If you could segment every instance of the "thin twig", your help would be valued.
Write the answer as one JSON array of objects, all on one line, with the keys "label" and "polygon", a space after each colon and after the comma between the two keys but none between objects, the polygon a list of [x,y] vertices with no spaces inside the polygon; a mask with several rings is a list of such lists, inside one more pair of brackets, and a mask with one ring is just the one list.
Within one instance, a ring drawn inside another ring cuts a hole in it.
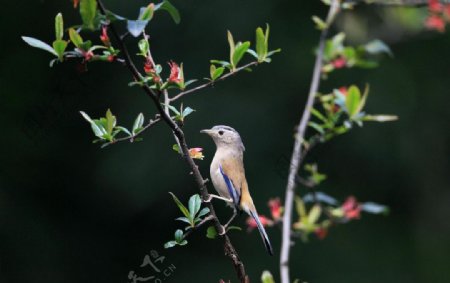
[{"label": "thin twig", "polygon": [[[162,120],[169,126],[179,141],[180,147],[183,153],[183,156],[193,174],[194,178],[201,193],[203,199],[209,199],[209,194],[206,185],[205,179],[202,176],[196,164],[190,156],[184,133],[181,129],[164,110],[159,100],[161,93],[160,91],[151,89],[150,87],[144,84],[141,87],[146,94],[151,98],[160,115]],[[225,255],[230,258],[235,269],[240,282],[244,283],[248,283],[248,277],[246,274],[244,266],[238,255],[227,234],[221,235],[224,240],[224,247]],[[119,34],[112,23],[110,25],[110,29],[115,38],[118,43],[121,50],[125,57],[125,64],[132,74],[135,80],[140,81],[142,76],[134,64],[132,60],[125,44],[121,39]],[[210,215],[212,215],[214,224],[217,231],[220,231],[222,226],[215,212],[212,202],[208,202],[207,206],[210,210]],[[102,1],[103,0],[97,0],[98,6],[100,11],[104,16],[106,13],[106,9]]]},{"label": "thin twig", "polygon": [[152,119],[150,120],[148,124],[143,127],[138,133],[131,136],[115,139],[114,141],[103,144],[102,147],[105,147],[110,145],[115,144],[119,142],[126,141],[134,142],[135,139],[148,129],[152,127],[162,120],[160,118],[158,114],[157,116],[154,120]]},{"label": "thin twig", "polygon": [[214,217],[213,215],[209,215],[202,220],[202,221],[197,224],[192,228],[187,231],[183,236],[183,239],[186,239],[188,236],[208,222],[214,219]]},{"label": "thin twig", "polygon": [[224,80],[227,78],[232,76],[239,72],[248,68],[252,66],[260,64],[256,61],[254,61],[236,69],[237,70],[228,73],[222,76],[218,79],[213,81],[212,80],[207,83],[185,91],[179,93],[175,96],[171,98],[170,97],[170,101],[175,101],[184,96],[188,94],[193,93],[205,88],[213,85],[217,82]]},{"label": "thin twig", "polygon": [[319,87],[322,65],[324,48],[329,28],[338,13],[340,1],[338,0],[332,0],[326,20],[327,25],[322,31],[320,37],[319,46],[317,52],[313,74],[308,97],[304,111],[299,124],[296,130],[294,147],[290,164],[290,169],[286,189],[283,221],[282,238],[282,242],[280,260],[280,269],[281,283],[290,283],[289,264],[289,260],[291,245],[291,241],[292,211],[295,194],[294,190],[296,186],[296,178],[300,165],[303,160],[302,151],[302,146],[304,139],[305,133],[311,113],[311,109],[313,105],[315,97]]}]

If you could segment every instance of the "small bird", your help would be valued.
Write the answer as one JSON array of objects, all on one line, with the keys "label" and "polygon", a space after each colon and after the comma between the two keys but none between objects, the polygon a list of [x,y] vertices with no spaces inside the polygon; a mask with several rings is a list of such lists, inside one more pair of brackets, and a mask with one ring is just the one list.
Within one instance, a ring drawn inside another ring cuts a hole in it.
[{"label": "small bird", "polygon": [[267,234],[260,220],[252,199],[250,195],[245,175],[243,160],[243,155],[245,148],[238,132],[229,126],[218,125],[210,129],[199,131],[202,133],[208,134],[214,141],[217,147],[216,152],[210,167],[210,174],[214,187],[220,196],[214,195],[210,195],[210,199],[205,201],[211,201],[212,197],[226,201],[234,210],[233,215],[224,227],[224,233],[228,226],[236,216],[238,211],[244,211],[252,217],[255,221],[267,251],[271,255],[273,255],[273,250]]}]

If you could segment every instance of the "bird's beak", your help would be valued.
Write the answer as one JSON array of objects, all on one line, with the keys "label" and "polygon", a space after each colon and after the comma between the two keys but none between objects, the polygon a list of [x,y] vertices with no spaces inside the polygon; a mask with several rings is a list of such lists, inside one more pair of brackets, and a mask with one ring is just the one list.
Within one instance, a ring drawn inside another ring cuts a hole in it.
[{"label": "bird's beak", "polygon": [[212,130],[210,129],[203,129],[205,130],[201,130],[200,133],[202,133],[210,135],[212,132]]}]

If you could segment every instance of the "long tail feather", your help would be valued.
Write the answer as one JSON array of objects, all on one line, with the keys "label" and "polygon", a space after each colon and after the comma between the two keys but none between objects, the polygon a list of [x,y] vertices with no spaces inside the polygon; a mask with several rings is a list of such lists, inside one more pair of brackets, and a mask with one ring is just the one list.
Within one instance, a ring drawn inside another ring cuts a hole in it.
[{"label": "long tail feather", "polygon": [[249,211],[250,214],[255,221],[257,225],[257,227],[264,243],[266,249],[268,253],[272,256],[273,256],[273,251],[272,246],[269,239],[264,227],[260,221],[258,214],[256,211]]}]

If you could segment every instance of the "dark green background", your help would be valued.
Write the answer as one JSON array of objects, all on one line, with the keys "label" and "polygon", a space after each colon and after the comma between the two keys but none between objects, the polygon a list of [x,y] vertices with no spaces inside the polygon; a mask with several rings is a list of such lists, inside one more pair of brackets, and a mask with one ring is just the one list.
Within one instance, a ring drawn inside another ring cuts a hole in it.
[{"label": "dark green background", "polygon": [[[162,123],[144,135],[144,141],[136,144],[125,143],[102,149],[91,143],[93,136],[89,126],[77,112],[83,110],[97,118],[109,108],[118,116],[119,123],[129,126],[140,111],[150,118],[155,110],[150,100],[137,88],[126,87],[131,78],[127,70],[119,65],[102,63],[89,65],[90,73],[78,74],[71,63],[48,68],[49,54],[27,46],[19,39],[22,34],[50,41],[53,37],[53,19],[57,12],[62,11],[67,25],[79,23],[78,15],[71,7],[70,1],[34,1],[2,2],[0,85],[0,118],[2,128],[0,174],[0,283],[79,282],[126,282],[129,270],[148,272],[139,267],[145,255],[155,249],[165,256],[165,264],[174,264],[177,268],[165,282],[217,282],[221,278],[236,281],[234,272],[227,258],[223,257],[222,242],[207,240],[202,231],[192,236],[187,247],[164,250],[162,246],[181,225],[173,220],[179,213],[168,193],[172,191],[185,202],[197,189],[183,161],[171,149],[173,142],[170,131]],[[388,205],[392,209],[389,217],[364,215],[362,219],[333,229],[326,240],[297,243],[292,252],[292,277],[311,282],[450,282],[450,182],[449,173],[450,37],[446,34],[418,31],[426,11],[404,11],[389,19],[384,17],[386,10],[373,6],[363,6],[338,19],[339,29],[346,28],[354,42],[362,42],[377,37],[388,41],[395,58],[381,57],[381,67],[373,70],[341,70],[322,84],[321,91],[326,92],[343,85],[370,83],[371,91],[367,107],[368,112],[400,115],[398,123],[369,124],[318,148],[311,157],[330,178],[319,188],[341,200],[352,194],[362,201],[370,200]],[[273,63],[257,67],[252,74],[242,74],[185,99],[184,103],[197,110],[188,120],[185,129],[189,145],[205,147],[206,160],[197,162],[205,177],[215,148],[212,142],[198,130],[218,124],[233,125],[241,134],[247,149],[245,157],[247,176],[255,203],[261,214],[268,214],[267,201],[270,197],[283,196],[287,172],[280,169],[280,160],[291,155],[293,129],[301,114],[308,90],[318,35],[310,19],[314,13],[323,17],[327,9],[318,1],[174,1],[182,16],[182,23],[176,27],[164,12],[156,16],[149,29],[154,56],[167,69],[167,60],[184,61],[186,78],[201,78],[208,75],[208,59],[221,59],[227,56],[226,30],[230,29],[238,40],[253,39],[255,27],[271,24],[271,47],[282,47],[283,52],[275,56]],[[234,232],[231,236],[253,282],[258,282],[262,271],[268,269],[278,278],[279,229],[269,229],[276,256],[267,257],[257,233]],[[134,17],[145,1],[104,1],[119,14]],[[217,202],[219,215],[225,219],[231,211]],[[241,217],[237,223],[243,226],[245,218]],[[401,24],[396,16],[405,16]]]}]

